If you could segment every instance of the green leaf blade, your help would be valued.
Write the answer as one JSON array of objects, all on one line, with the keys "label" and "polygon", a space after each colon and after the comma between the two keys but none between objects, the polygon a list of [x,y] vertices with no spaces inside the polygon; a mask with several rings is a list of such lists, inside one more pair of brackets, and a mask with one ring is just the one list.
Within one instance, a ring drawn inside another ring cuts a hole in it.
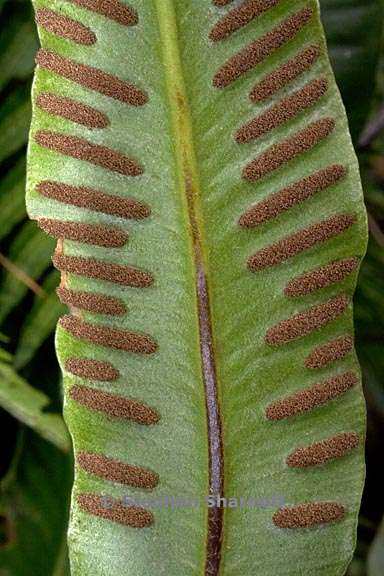
[{"label": "green leaf blade", "polygon": [[[201,309],[203,297],[197,279],[202,267],[207,278],[221,424],[224,461],[224,497],[257,499],[255,506],[224,510],[220,570],[223,575],[312,573],[331,576],[343,575],[352,553],[364,474],[363,453],[365,414],[360,383],[328,403],[278,422],[267,420],[268,405],[337,376],[352,373],[359,379],[359,368],[353,351],[318,369],[305,366],[309,354],[336,338],[353,335],[351,303],[337,314],[332,303],[351,299],[355,288],[358,264],[366,249],[366,220],[357,165],[343,108],[329,64],[316,1],[283,0],[220,42],[209,41],[210,30],[233,6],[220,10],[201,0],[193,2],[131,2],[139,15],[139,25],[130,29],[111,23],[112,34],[100,15],[68,4],[64,14],[88,25],[96,34],[97,44],[82,48],[40,29],[43,47],[87,66],[96,66],[145,90],[150,100],[137,109],[47,70],[43,62],[37,70],[33,96],[51,90],[93,107],[107,116],[111,124],[102,130],[89,129],[35,107],[30,140],[28,207],[31,217],[58,220],[117,229],[130,235],[125,247],[103,247],[65,237],[59,241],[57,264],[64,269],[63,282],[67,289],[117,298],[127,307],[127,314],[117,317],[81,308],[70,326],[66,320],[58,329],[57,347],[66,382],[66,419],[74,439],[75,453],[91,452],[157,472],[160,481],[151,496],[206,496],[209,490],[206,397],[202,380],[206,359],[201,352]],[[119,498],[143,493],[143,489],[122,487],[99,474],[90,474],[77,465],[70,536],[73,574],[108,573],[145,574],[160,568],[170,574],[201,574],[207,561],[207,507],[153,511],[154,524],[140,531],[96,517],[104,512],[79,505],[78,496],[91,493]],[[40,182],[54,181],[145,202],[152,210],[149,220],[130,222],[91,208],[45,198],[39,191]],[[343,166],[344,176],[251,229],[239,226],[239,218],[259,202],[329,166]],[[295,35],[285,31],[287,41],[248,72],[233,79],[231,68],[216,74],[229,58],[302,10],[307,9]],[[248,96],[254,85],[303,49],[316,44],[320,57],[266,102],[251,102]],[[359,435],[359,445],[339,459],[306,469],[291,469],[285,461],[293,451],[348,432]],[[108,394],[136,400],[157,411],[161,420],[153,428],[118,420],[102,408],[83,404],[87,387],[98,391],[106,403]],[[85,141],[125,154],[145,168],[143,176],[128,176],[102,160],[80,160],[75,146],[60,154],[63,141],[47,137],[47,131],[70,135],[81,149]],[[293,279],[347,258],[357,262],[342,279],[293,299],[283,291]],[[344,516],[333,523],[300,516],[306,527],[287,529],[276,525],[276,511],[284,506],[317,505],[330,501],[344,507]],[[126,287],[90,276],[89,259],[138,268],[155,278],[151,288]],[[295,114],[284,108],[282,121],[260,122],[260,116],[311,81],[324,79],[328,90]],[[118,380],[106,382],[71,374],[66,361],[77,358],[110,363],[119,373]],[[159,345],[154,355],[140,356],[114,348],[129,348],[127,331],[149,336]],[[236,131],[257,115],[262,137],[246,143],[234,141]],[[298,339],[281,322],[294,321],[297,314],[312,314]],[[289,155],[294,135],[302,133],[295,156],[272,171],[281,151]],[[331,306],[330,316],[313,331],[311,323],[319,320],[316,306]],[[105,329],[124,330],[125,338],[108,346],[106,334],[117,339],[117,333]],[[89,554],[95,530],[102,534],[101,544]],[[213,86],[213,78],[226,78],[227,87]],[[247,263],[256,253],[258,263],[251,271]],[[35,0],[36,9],[48,7],[44,0]],[[318,138],[320,125],[328,132]],[[315,136],[312,146],[302,140]],[[129,540],[129,552],[120,548]],[[316,233],[324,242],[312,240]],[[259,160],[268,153],[267,163]]]},{"label": "green leaf blade", "polygon": [[[154,286],[146,289],[137,289],[71,274],[67,274],[67,286],[72,290],[106,294],[123,300],[129,312],[122,317],[111,317],[81,310],[81,316],[85,321],[150,335],[155,338],[162,353],[149,357],[93,345],[75,338],[59,327],[57,335],[58,354],[64,373],[66,396],[65,417],[73,436],[75,453],[86,452],[102,454],[128,464],[147,468],[156,472],[161,480],[157,488],[151,492],[105,481],[76,467],[71,527],[69,537],[73,576],[102,572],[143,574],[157,570],[160,558],[167,573],[195,574],[203,569],[205,553],[206,510],[202,507],[173,510],[160,506],[154,510],[156,521],[152,527],[141,531],[86,514],[76,502],[80,493],[96,493],[120,499],[127,497],[160,499],[175,495],[183,497],[205,494],[208,484],[205,409],[200,370],[195,297],[189,231],[181,222],[185,222],[184,199],[179,194],[161,59],[158,48],[160,43],[155,12],[151,4],[141,7],[141,17],[145,25],[145,34],[122,26],[68,4],[66,14],[88,24],[96,33],[99,44],[84,51],[75,46],[40,30],[43,46],[86,64],[92,64],[119,77],[133,81],[136,75],[151,97],[151,105],[138,109],[131,107],[59,77],[55,78],[54,91],[93,106],[108,116],[111,125],[103,131],[93,131],[42,112],[36,105],[31,132],[27,205],[31,216],[57,218],[118,228],[130,234],[125,248],[110,250],[64,240],[64,255],[98,259],[148,270],[156,279]],[[146,165],[146,174],[141,178],[130,178],[87,163],[47,151],[36,144],[33,137],[38,129],[53,130],[83,137],[122,152]],[[45,179],[88,187],[111,195],[131,197],[151,207],[151,217],[147,220],[127,220],[45,199],[36,192],[36,185]],[[86,409],[70,397],[69,391],[76,383],[142,402],[159,412],[161,419],[156,428],[142,426]],[[70,356],[110,362],[119,372],[119,379],[110,383],[77,378],[65,369],[65,362]],[[35,79],[34,98],[41,91],[53,91],[52,74],[40,68]],[[126,46],[123,55],[110,61],[116,45]],[[98,547],[90,557],[89,550],[93,546],[95,531],[100,535]],[[150,66],[139,56],[144,50],[148,55]],[[49,7],[46,2],[35,2],[35,8]]]},{"label": "green leaf blade", "polygon": [[[210,21],[204,21],[205,2],[197,2],[191,7],[185,2],[177,5],[181,20],[185,23],[180,32],[193,124],[200,178],[202,212],[207,242],[213,325],[218,363],[218,376],[223,425],[225,484],[224,493],[229,496],[255,496],[268,504],[254,509],[227,509],[224,514],[223,574],[296,574],[300,571],[310,574],[343,575],[354,548],[357,512],[364,480],[363,447],[365,432],[365,413],[362,392],[359,386],[345,396],[315,410],[278,422],[266,421],[265,410],[269,404],[345,371],[359,372],[355,353],[319,370],[307,370],[304,360],[314,349],[335,337],[353,333],[351,308],[337,320],[305,337],[281,346],[268,346],[265,341],[267,330],[285,320],[341,293],[351,297],[355,289],[357,270],[343,281],[299,298],[286,298],[283,290],[291,279],[345,257],[362,257],[366,247],[366,223],[357,163],[348,134],[345,113],[328,63],[316,2],[283,2],[237,34],[210,47],[205,39],[221,12],[216,10]],[[315,15],[292,40],[251,71],[207,99],[202,97],[216,72],[228,58],[299,10],[310,5]],[[343,213],[356,214],[357,223],[343,234],[274,266],[251,274],[246,271],[247,259],[256,252],[294,233],[326,218]],[[334,164],[344,165],[348,172],[346,178],[255,228],[242,230],[236,224],[241,215],[262,200],[324,167]],[[313,121],[328,117],[336,119],[335,132],[312,149],[254,183],[246,183],[240,177],[245,165],[273,145],[304,129]],[[239,127],[308,82],[318,78],[325,78],[329,85],[327,93],[317,104],[253,142],[237,145],[232,136]],[[279,497],[288,507],[307,502],[335,501],[344,503],[347,511],[342,522],[289,533],[273,525],[272,519]],[[360,434],[360,448],[338,461],[304,470],[291,470],[284,461],[293,450],[350,430]],[[322,55],[308,71],[264,103],[253,103],[246,99],[254,85],[304,48],[320,44]],[[317,549],[313,555],[305,551]]]}]

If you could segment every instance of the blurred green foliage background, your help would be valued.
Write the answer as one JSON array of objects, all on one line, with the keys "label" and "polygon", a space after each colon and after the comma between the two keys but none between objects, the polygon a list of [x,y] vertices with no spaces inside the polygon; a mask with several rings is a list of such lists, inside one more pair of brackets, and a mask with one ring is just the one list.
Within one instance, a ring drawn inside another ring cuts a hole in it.
[{"label": "blurred green foliage background", "polygon": [[[70,443],[61,415],[61,378],[54,350],[54,329],[59,316],[65,311],[54,293],[60,277],[50,264],[55,241],[45,236],[27,217],[24,204],[26,147],[31,114],[30,91],[38,41],[30,0],[0,0],[0,333],[0,413],[2,429],[0,468],[0,576],[69,576],[66,546],[66,529],[72,471]],[[370,225],[370,239],[367,257],[363,265],[355,300],[356,342],[361,363],[368,410],[367,477],[361,512],[356,553],[347,576],[384,576],[384,453],[383,449],[384,427],[384,56],[383,34],[384,8],[382,0],[320,0],[332,63],[349,117],[351,130],[359,158]]]}]

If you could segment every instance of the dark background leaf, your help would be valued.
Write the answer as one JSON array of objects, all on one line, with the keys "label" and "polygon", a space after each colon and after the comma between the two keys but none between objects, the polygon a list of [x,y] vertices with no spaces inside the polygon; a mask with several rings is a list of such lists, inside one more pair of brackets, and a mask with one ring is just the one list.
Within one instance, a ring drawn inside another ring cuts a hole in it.
[{"label": "dark background leaf", "polygon": [[375,77],[381,48],[383,21],[384,14],[381,0],[321,0],[322,18],[326,33],[331,60],[338,84],[347,110],[352,136],[356,140],[363,127],[371,108],[372,100],[375,90]]},{"label": "dark background leaf", "polygon": [[[349,576],[369,576],[367,557],[384,511],[384,499],[382,493],[384,462],[382,447],[384,432],[384,363],[382,354],[384,338],[384,277],[383,268],[384,178],[380,179],[371,166],[379,148],[380,153],[377,159],[381,159],[384,151],[384,134],[378,123],[384,100],[383,63],[383,21],[384,13],[382,0],[321,0],[322,14],[330,50],[330,56],[347,111],[353,137],[357,147],[363,131],[374,136],[365,143],[364,149],[358,149],[366,202],[369,213],[370,227],[370,238],[367,256],[362,266],[355,302],[356,341],[357,349],[363,372],[363,379],[368,411],[367,444],[366,450],[367,466],[367,479],[363,497],[356,553],[348,572]],[[363,129],[367,124],[371,126],[368,131]]]},{"label": "dark background leaf", "polygon": [[[32,386],[46,395],[49,401],[47,411],[60,415],[62,407],[61,378],[54,350],[54,326],[61,309],[54,296],[59,277],[52,269],[50,258],[54,244],[32,223],[28,223],[25,206],[25,156],[31,112],[30,95],[35,53],[38,47],[38,41],[31,3],[26,0],[0,0],[0,260],[3,265],[7,261],[16,266],[16,274],[0,265],[1,331],[10,337],[5,347],[16,356],[19,373]],[[0,409],[3,438],[0,450],[0,576],[69,576],[69,571],[66,544],[66,535],[70,490],[72,479],[72,458]],[[42,290],[35,294],[23,280],[23,274]]]},{"label": "dark background leaf", "polygon": [[64,576],[66,563],[65,536],[68,504],[68,492],[71,481],[71,462],[67,457],[30,430],[21,428],[17,435],[17,446],[8,472],[1,482],[2,494],[0,500],[0,511],[2,526],[0,535],[1,541],[0,576],[60,575]]}]

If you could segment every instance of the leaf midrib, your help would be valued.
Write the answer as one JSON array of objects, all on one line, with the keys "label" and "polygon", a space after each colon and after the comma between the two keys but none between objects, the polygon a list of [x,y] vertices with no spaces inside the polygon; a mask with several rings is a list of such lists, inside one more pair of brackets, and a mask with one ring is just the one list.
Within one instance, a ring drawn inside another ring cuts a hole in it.
[{"label": "leaf midrib", "polygon": [[[190,244],[196,295],[196,317],[198,321],[199,346],[207,412],[207,428],[209,452],[209,494],[223,496],[223,458],[221,425],[216,372],[209,297],[207,258],[204,249],[204,229],[201,216],[199,175],[194,148],[193,132],[180,55],[176,16],[172,0],[154,0],[158,18],[162,55],[175,148],[178,181],[181,199],[190,229]],[[216,576],[220,568],[222,521],[222,511],[217,507],[209,509],[208,516],[205,575]]]}]

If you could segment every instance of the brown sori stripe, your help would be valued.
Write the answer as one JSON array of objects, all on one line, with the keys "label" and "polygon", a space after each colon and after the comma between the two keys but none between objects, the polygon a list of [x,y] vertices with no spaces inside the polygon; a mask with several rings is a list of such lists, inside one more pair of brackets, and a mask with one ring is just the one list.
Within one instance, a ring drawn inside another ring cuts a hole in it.
[{"label": "brown sori stripe", "polygon": [[88,187],[81,186],[77,187],[59,182],[51,181],[43,181],[36,185],[36,190],[45,197],[54,199],[60,202],[95,211],[128,219],[144,219],[150,216],[151,212],[150,208],[144,204],[131,198],[125,198],[110,195]]},{"label": "brown sori stripe", "polygon": [[138,162],[129,158],[120,152],[116,151],[105,146],[95,144],[85,139],[75,136],[44,130],[39,130],[35,135],[35,141],[41,146],[64,155],[96,165],[111,171],[128,176],[138,176],[143,174],[143,168]]},{"label": "brown sori stripe", "polygon": [[289,529],[307,528],[323,524],[327,524],[341,520],[345,515],[345,507],[337,502],[310,502],[291,507],[280,508],[273,516],[273,522],[276,527]]},{"label": "brown sori stripe", "polygon": [[225,6],[232,2],[234,0],[212,0],[213,4],[220,7],[223,6]]},{"label": "brown sori stripe", "polygon": [[281,345],[305,336],[318,329],[340,316],[348,308],[350,301],[347,296],[341,295],[330,299],[323,303],[312,307],[300,313],[296,314],[272,327],[267,332],[265,339],[266,343],[270,345]]},{"label": "brown sori stripe", "polygon": [[96,225],[70,221],[64,221],[42,218],[37,220],[39,225],[47,234],[53,237],[63,239],[81,242],[83,243],[105,247],[121,247],[125,245],[129,236],[123,231],[112,228],[108,228]]},{"label": "brown sori stripe", "polygon": [[320,54],[320,50],[318,46],[310,46],[291,59],[268,75],[256,85],[254,87],[250,93],[250,99],[253,101],[262,101],[267,99],[280,90],[303,73],[314,64]]},{"label": "brown sori stripe", "polygon": [[37,54],[36,61],[38,65],[80,85],[122,102],[136,106],[144,105],[148,100],[147,95],[141,90],[132,84],[94,67],[82,64],[76,61],[63,57],[56,53],[46,49],[40,49]]},{"label": "brown sori stripe", "polygon": [[152,425],[158,423],[160,418],[157,412],[143,403],[113,394],[85,386],[75,385],[70,388],[69,393],[71,398],[91,410],[98,411],[115,418],[131,420],[139,424],[146,425]]},{"label": "brown sori stripe", "polygon": [[310,369],[319,369],[344,357],[353,350],[353,338],[350,336],[341,336],[322,345],[314,349],[308,356],[305,361],[305,366]]},{"label": "brown sori stripe", "polygon": [[92,107],[69,98],[60,96],[50,93],[40,93],[36,100],[36,104],[47,113],[52,115],[56,115],[69,120],[75,123],[91,128],[106,128],[109,124],[109,120],[106,115]]},{"label": "brown sori stripe", "polygon": [[326,93],[328,86],[326,79],[315,79],[307,84],[302,88],[276,104],[241,127],[235,134],[235,140],[239,143],[245,143],[258,138],[291,119],[295,118],[299,113],[312,106]]},{"label": "brown sori stripe", "polygon": [[316,384],[283,399],[274,402],[269,405],[266,410],[266,416],[269,420],[278,421],[301,414],[321,406],[329,401],[338,397],[345,393],[357,384],[358,380],[356,374],[352,372],[347,372]]},{"label": "brown sori stripe", "polygon": [[335,121],[330,118],[325,118],[314,122],[304,129],[285,140],[270,147],[263,153],[248,164],[243,170],[242,177],[250,182],[254,182],[276,170],[296,157],[310,150],[331,134],[335,126]]},{"label": "brown sori stripe", "polygon": [[152,354],[156,352],[158,347],[153,338],[148,335],[130,332],[126,330],[113,328],[84,321],[77,317],[72,315],[64,315],[59,322],[60,326],[77,338],[85,340],[101,346],[141,354]]},{"label": "brown sori stripe", "polygon": [[129,465],[101,454],[83,452],[79,452],[76,458],[78,465],[84,470],[89,473],[109,481],[140,488],[152,489],[157,486],[159,479],[157,474],[145,468],[137,466]]},{"label": "brown sori stripe", "polygon": [[138,24],[138,16],[136,10],[119,0],[68,0],[72,3],[89,10],[115,21],[120,24],[127,26],[132,26]]},{"label": "brown sori stripe", "polygon": [[321,465],[338,458],[340,458],[358,446],[359,442],[359,435],[353,431],[346,433],[341,433],[334,436],[312,444],[308,446],[299,448],[295,450],[287,457],[286,461],[288,466],[294,468],[306,468],[312,466]]},{"label": "brown sori stripe", "polygon": [[246,0],[237,7],[233,9],[226,15],[216,23],[209,33],[209,38],[213,41],[218,41],[224,39],[234,32],[245,26],[258,16],[274,7],[280,0]]},{"label": "brown sori stripe", "polygon": [[264,200],[260,202],[243,214],[239,220],[239,225],[244,228],[253,228],[260,224],[275,218],[285,211],[298,204],[338,182],[346,173],[345,168],[341,165],[331,165],[291,185],[276,193],[270,195]]},{"label": "brown sori stripe", "polygon": [[114,297],[92,292],[80,291],[76,291],[61,287],[57,289],[57,293],[62,303],[72,307],[97,313],[116,316],[125,314],[127,310],[125,305],[122,300]]},{"label": "brown sori stripe", "polygon": [[96,43],[97,38],[93,31],[79,22],[55,11],[46,8],[36,10],[35,18],[37,24],[49,32],[57,35],[81,45],[92,45]]},{"label": "brown sori stripe", "polygon": [[288,17],[286,20],[262,37],[258,39],[232,57],[218,70],[213,79],[213,85],[218,88],[222,88],[228,85],[261,62],[296,35],[305,25],[313,14],[311,8],[305,8]]},{"label": "brown sori stripe", "polygon": [[77,357],[71,357],[66,359],[64,364],[65,370],[74,375],[86,379],[107,382],[111,382],[117,380],[120,375],[118,370],[110,363],[106,361],[100,361],[92,359]]},{"label": "brown sori stripe", "polygon": [[67,256],[56,253],[52,259],[55,267],[61,271],[77,274],[83,276],[107,281],[132,287],[141,288],[150,287],[153,283],[153,277],[147,272],[133,267],[111,263],[103,260],[73,256]]},{"label": "brown sori stripe", "polygon": [[326,219],[318,223],[312,225],[267,247],[260,250],[248,259],[248,266],[251,272],[255,272],[277,265],[298,254],[306,250],[311,248],[317,244],[322,243],[342,233],[353,225],[355,221],[355,216],[348,214],[341,214]]},{"label": "brown sori stripe", "polygon": [[290,297],[294,297],[307,295],[319,289],[330,286],[343,280],[354,271],[356,270],[359,264],[359,258],[347,258],[337,261],[336,261],[304,274],[289,281],[284,291],[285,294]]},{"label": "brown sori stripe", "polygon": [[91,493],[82,493],[77,496],[77,502],[82,511],[87,513],[116,523],[135,528],[143,528],[151,526],[153,522],[153,514],[149,511],[143,508],[134,506],[128,506],[123,503],[111,498]]}]

